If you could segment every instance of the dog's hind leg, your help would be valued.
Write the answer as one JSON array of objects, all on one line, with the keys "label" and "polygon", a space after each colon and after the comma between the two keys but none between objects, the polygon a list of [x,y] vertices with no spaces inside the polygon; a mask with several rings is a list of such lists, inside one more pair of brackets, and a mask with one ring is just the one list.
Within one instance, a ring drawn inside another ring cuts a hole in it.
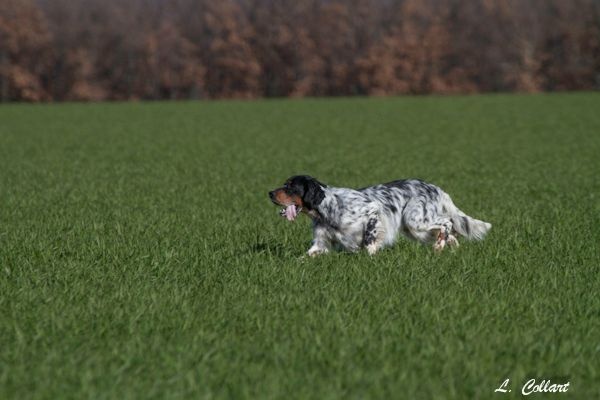
[{"label": "dog's hind leg", "polygon": [[438,252],[442,251],[447,244],[450,246],[458,246],[458,242],[452,234],[452,223],[450,218],[438,216],[434,208],[426,206],[428,204],[419,199],[413,199],[406,204],[403,215],[403,223],[406,229],[413,238],[423,243],[429,243],[433,242],[434,251]]},{"label": "dog's hind leg", "polygon": [[452,232],[452,221],[448,218],[444,218],[436,221],[431,229],[433,232],[437,232],[436,239],[433,248],[435,252],[441,252],[444,248],[447,245],[451,247],[458,247],[458,241],[455,236],[451,234]]},{"label": "dog's hind leg", "polygon": [[[459,243],[456,237],[456,236],[451,233],[447,234],[446,243],[449,247],[453,248],[457,248],[459,247]],[[452,231],[450,232],[455,232],[453,231]]]}]

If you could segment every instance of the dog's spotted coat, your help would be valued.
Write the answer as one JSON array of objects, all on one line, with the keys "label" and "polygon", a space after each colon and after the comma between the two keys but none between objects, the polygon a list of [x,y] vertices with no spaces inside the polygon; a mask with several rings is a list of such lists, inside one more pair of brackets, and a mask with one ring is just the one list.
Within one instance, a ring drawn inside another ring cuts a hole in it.
[{"label": "dog's spotted coat", "polygon": [[400,180],[360,189],[337,188],[326,185],[309,176],[295,176],[288,179],[284,186],[268,193],[274,203],[285,207],[280,214],[293,221],[300,212],[306,213],[313,221],[313,241],[307,255],[314,256],[325,253],[334,247],[353,252],[365,247],[370,255],[385,247],[394,244],[399,233],[423,243],[433,243],[434,250],[441,251],[447,245],[453,247],[458,247],[457,236],[478,240],[484,239],[492,224],[469,217],[456,207],[448,194],[436,186],[416,179]]}]

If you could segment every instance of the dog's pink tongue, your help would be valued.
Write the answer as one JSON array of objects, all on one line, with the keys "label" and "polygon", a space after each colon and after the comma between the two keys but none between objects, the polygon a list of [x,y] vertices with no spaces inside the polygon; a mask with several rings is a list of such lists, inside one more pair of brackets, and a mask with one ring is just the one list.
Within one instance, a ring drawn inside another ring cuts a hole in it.
[{"label": "dog's pink tongue", "polygon": [[286,207],[285,214],[288,221],[293,221],[296,217],[297,213],[296,212],[296,208],[294,205],[290,205]]}]

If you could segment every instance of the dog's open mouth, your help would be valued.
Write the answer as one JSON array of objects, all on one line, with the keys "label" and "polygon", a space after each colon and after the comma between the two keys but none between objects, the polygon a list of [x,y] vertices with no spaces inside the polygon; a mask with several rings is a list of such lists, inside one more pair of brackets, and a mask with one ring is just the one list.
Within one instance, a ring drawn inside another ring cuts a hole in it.
[{"label": "dog's open mouth", "polygon": [[292,221],[295,220],[295,219],[302,209],[302,207],[299,207],[293,204],[289,205],[284,208],[280,210],[280,215],[283,217],[287,218],[288,221]]}]

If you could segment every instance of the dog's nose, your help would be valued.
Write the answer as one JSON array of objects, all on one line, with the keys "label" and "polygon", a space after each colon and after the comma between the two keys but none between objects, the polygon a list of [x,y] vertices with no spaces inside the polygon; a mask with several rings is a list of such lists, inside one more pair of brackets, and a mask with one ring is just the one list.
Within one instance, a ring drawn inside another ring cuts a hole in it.
[{"label": "dog's nose", "polygon": [[272,200],[275,196],[275,192],[274,191],[271,191],[269,192],[269,196]]}]

